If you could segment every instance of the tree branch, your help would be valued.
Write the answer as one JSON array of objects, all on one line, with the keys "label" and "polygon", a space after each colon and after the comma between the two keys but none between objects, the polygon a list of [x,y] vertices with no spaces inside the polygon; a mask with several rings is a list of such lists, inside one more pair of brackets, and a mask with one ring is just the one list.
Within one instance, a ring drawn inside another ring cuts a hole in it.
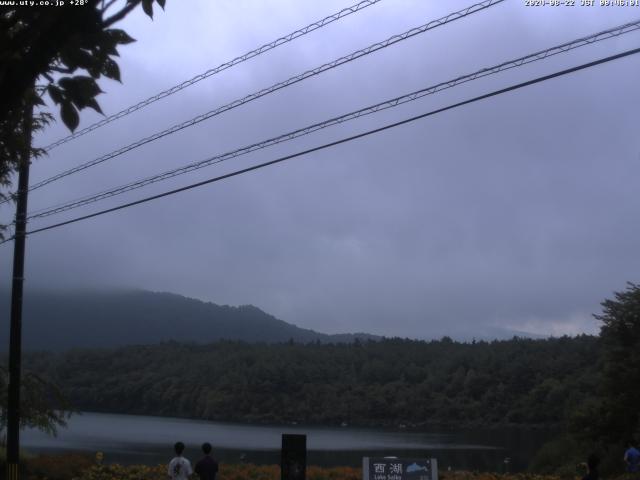
[{"label": "tree branch", "polygon": [[115,3],[118,1],[116,0],[111,0],[106,3],[106,5],[104,4],[104,0],[103,1],[102,7],[101,9],[101,13],[104,15],[109,8]]},{"label": "tree branch", "polygon": [[134,0],[122,9],[117,13],[106,19],[105,19],[103,23],[105,28],[107,28],[120,20],[121,20],[141,3],[141,0]]},{"label": "tree branch", "polygon": [[54,66],[52,66],[49,68],[53,71],[60,73],[66,74],[70,74],[74,72],[75,71],[69,68],[66,68]]}]

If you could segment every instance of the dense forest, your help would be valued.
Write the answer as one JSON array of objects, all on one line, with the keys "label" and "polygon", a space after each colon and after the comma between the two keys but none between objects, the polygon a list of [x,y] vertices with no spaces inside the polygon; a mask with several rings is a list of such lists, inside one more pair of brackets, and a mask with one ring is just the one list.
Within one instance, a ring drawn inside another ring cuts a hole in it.
[{"label": "dense forest", "polygon": [[437,424],[461,425],[486,424],[557,424],[594,389],[598,338],[590,336],[541,340],[517,339],[505,341],[458,343],[447,338],[429,342],[395,339],[347,344],[294,343],[262,344],[222,341],[206,345],[168,343],[152,346],[129,347],[113,350],[77,350],[64,353],[30,354],[25,359],[25,366],[41,373],[61,386],[76,409],[94,411],[179,416],[216,420],[259,422],[292,422],[334,424],[423,426]]}]

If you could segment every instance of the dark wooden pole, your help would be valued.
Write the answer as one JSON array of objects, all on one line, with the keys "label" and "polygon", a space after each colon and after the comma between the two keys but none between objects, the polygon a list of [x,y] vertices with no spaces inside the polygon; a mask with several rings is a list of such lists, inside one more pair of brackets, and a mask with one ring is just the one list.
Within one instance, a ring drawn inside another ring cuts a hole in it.
[{"label": "dark wooden pole", "polygon": [[25,141],[24,150],[19,161],[17,200],[15,221],[13,269],[12,287],[9,357],[9,374],[7,422],[7,480],[18,480],[20,476],[20,400],[21,378],[21,337],[22,315],[23,292],[27,205],[28,195],[30,157],[32,126],[32,109],[27,107],[23,121],[23,133]]}]

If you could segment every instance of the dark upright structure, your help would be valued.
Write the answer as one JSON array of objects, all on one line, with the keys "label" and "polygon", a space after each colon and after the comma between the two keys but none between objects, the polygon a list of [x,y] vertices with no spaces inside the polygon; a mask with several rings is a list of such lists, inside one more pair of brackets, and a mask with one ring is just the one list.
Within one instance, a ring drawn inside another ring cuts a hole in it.
[{"label": "dark upright structure", "polygon": [[281,480],[304,480],[306,476],[306,435],[298,434],[282,434],[281,464]]}]

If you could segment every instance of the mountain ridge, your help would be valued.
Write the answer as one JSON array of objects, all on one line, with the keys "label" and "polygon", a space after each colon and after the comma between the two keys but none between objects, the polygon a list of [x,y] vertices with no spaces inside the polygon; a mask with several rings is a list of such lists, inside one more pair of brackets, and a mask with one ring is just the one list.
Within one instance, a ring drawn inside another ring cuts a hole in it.
[{"label": "mountain ridge", "polygon": [[[252,305],[228,306],[204,301],[169,292],[157,292],[135,289],[67,291],[39,290],[25,292],[23,312],[23,344],[25,350],[48,350],[57,351],[75,348],[110,348],[131,345],[153,344],[170,341],[206,343],[224,339],[251,342],[277,343],[292,340],[296,342],[347,343],[356,340],[376,340],[382,337],[363,333],[327,334],[300,327],[277,318]],[[10,310],[9,293],[5,290],[0,299],[0,306],[6,314],[6,328],[0,329],[0,346],[8,345],[8,314]]]}]

